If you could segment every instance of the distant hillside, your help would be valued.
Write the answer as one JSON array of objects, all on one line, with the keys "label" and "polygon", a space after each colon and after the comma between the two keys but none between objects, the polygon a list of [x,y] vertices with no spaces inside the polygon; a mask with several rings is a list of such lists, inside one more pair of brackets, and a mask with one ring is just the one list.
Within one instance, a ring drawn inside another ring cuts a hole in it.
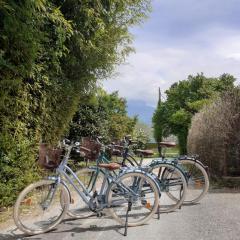
[{"label": "distant hillside", "polygon": [[146,105],[147,104],[142,101],[130,100],[129,99],[127,103],[128,107],[128,112],[129,116],[133,116],[138,115],[139,120],[144,123],[150,126],[151,128],[152,124],[152,117],[155,110],[153,107]]}]

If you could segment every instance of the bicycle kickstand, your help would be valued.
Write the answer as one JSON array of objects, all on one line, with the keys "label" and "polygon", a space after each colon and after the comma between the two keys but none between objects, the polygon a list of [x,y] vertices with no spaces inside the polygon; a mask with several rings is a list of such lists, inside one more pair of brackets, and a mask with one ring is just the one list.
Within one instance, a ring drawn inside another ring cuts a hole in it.
[{"label": "bicycle kickstand", "polygon": [[126,214],[125,228],[124,232],[124,236],[127,236],[128,220],[128,215],[131,210],[132,204],[133,203],[129,201],[128,204],[128,206]]},{"label": "bicycle kickstand", "polygon": [[158,205],[157,213],[158,217],[158,220],[160,220],[160,205]]},{"label": "bicycle kickstand", "polygon": [[[182,196],[183,186],[181,186],[180,195],[180,200]],[[179,209],[181,209],[181,205],[180,204]]]}]

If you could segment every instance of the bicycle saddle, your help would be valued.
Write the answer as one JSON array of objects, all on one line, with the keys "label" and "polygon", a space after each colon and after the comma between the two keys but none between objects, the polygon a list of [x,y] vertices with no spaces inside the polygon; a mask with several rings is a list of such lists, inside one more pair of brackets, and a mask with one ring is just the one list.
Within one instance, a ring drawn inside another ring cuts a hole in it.
[{"label": "bicycle saddle", "polygon": [[121,156],[121,152],[122,153],[120,150],[116,149],[112,149],[112,155],[117,156]]},{"label": "bicycle saddle", "polygon": [[151,156],[155,153],[151,150],[145,150],[137,149],[136,152],[138,154],[140,154],[144,156]]},{"label": "bicycle saddle", "polygon": [[121,168],[121,165],[117,163],[101,163],[98,165],[100,168],[104,168],[110,171],[113,171]]},{"label": "bicycle saddle", "polygon": [[176,143],[174,142],[159,142],[159,146],[166,147],[175,147],[176,145]]}]

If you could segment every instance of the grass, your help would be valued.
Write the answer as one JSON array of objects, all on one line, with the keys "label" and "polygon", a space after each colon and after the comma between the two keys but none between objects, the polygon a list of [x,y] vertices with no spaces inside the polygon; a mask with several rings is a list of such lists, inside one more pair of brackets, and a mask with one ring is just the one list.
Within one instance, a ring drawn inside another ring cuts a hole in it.
[{"label": "grass", "polygon": [[[179,150],[177,146],[176,147],[168,148],[166,149],[165,156],[168,157],[175,157],[179,155]],[[158,149],[156,148],[150,149],[155,152],[154,153],[153,157],[159,157]]]},{"label": "grass", "polygon": [[229,189],[235,191],[240,191],[240,179],[238,178],[231,177],[227,178],[222,178],[212,177],[211,180],[211,188],[212,190],[219,189]]},{"label": "grass", "polygon": [[0,214],[0,223],[3,223],[7,221],[12,218],[13,212],[13,207],[6,207],[8,208],[1,209]]}]

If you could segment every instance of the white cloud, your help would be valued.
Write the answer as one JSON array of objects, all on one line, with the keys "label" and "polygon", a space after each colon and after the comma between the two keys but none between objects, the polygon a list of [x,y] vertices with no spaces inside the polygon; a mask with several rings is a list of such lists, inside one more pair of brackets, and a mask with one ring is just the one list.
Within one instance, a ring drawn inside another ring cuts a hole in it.
[{"label": "white cloud", "polygon": [[[216,77],[224,73],[229,73],[237,77],[239,84],[240,74],[240,31],[220,27],[215,25],[210,28],[195,33],[183,41],[167,42],[162,42],[153,36],[145,37],[147,36],[140,37],[141,34],[137,34],[139,38],[135,41],[136,54],[129,56],[128,60],[129,64],[120,66],[117,70],[120,74],[114,79],[107,80],[103,85],[108,91],[119,90],[120,94],[130,100],[143,100],[147,105],[156,106],[158,95],[158,86],[164,91],[173,83],[180,80],[186,79],[189,74],[193,75],[202,72],[207,76],[211,76]],[[144,35],[144,28],[141,30]]]}]

